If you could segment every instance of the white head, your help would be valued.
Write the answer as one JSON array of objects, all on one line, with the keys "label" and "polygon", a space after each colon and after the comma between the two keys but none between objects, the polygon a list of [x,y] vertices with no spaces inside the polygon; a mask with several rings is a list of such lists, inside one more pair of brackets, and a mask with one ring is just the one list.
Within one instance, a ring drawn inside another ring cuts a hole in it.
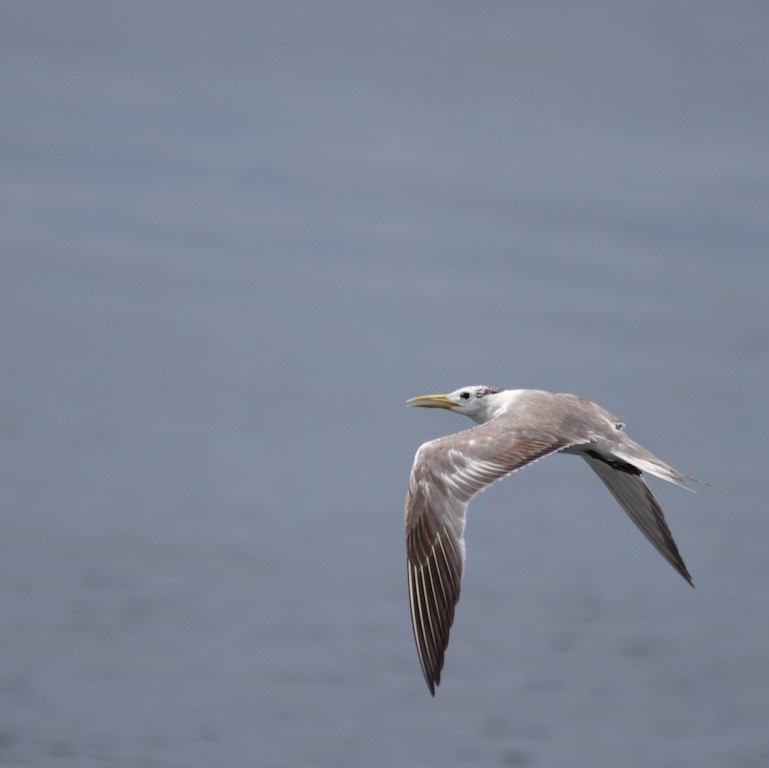
[{"label": "white head", "polygon": [[494,387],[480,386],[468,386],[456,390],[450,393],[415,397],[407,401],[409,405],[420,407],[438,408],[447,409],[465,415],[479,423],[484,423],[494,417],[500,408],[507,404],[507,399],[505,395],[509,390]]}]

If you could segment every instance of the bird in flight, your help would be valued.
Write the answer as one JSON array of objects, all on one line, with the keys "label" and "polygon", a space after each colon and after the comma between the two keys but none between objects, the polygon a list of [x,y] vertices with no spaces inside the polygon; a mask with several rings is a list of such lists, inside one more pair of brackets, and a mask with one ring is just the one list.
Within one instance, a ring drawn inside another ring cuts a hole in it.
[{"label": "bird in flight", "polygon": [[408,568],[408,583],[412,624],[420,663],[429,689],[433,696],[440,679],[456,605],[459,599],[465,556],[464,532],[468,505],[474,496],[490,484],[551,453],[560,452],[579,455],[588,463],[639,529],[672,567],[693,586],[692,579],[678,550],[661,509],[641,475],[647,473],[683,487],[692,479],[654,456],[624,434],[622,422],[602,407],[575,395],[533,390],[470,386],[445,394],[418,396],[407,401],[412,406],[447,409],[470,417],[478,426],[422,444],[417,451],[409,481],[404,520]]}]

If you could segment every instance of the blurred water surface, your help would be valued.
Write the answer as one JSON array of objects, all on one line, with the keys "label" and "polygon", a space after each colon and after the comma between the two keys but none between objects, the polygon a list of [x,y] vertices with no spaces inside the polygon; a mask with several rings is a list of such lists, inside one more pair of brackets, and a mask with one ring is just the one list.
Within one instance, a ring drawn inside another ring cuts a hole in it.
[{"label": "blurred water surface", "polygon": [[[769,10],[758,3],[504,3],[65,3],[4,2],[0,15],[0,504],[0,761],[13,765],[269,766],[761,766],[769,764],[769,532],[766,460],[769,290]],[[408,472],[418,444],[466,425],[450,414],[406,410],[405,398],[473,383],[576,392],[604,405],[627,421],[629,434],[685,471],[731,491],[689,494],[653,483],[698,588],[691,590],[640,537],[586,466],[570,457],[551,457],[480,496],[470,510],[467,573],[442,685],[432,701],[421,678],[408,619],[401,517]]]}]

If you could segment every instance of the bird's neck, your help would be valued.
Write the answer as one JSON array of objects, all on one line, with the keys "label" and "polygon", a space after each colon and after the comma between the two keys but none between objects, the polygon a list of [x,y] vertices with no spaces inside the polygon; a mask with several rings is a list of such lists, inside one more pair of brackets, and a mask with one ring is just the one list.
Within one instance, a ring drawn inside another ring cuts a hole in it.
[{"label": "bird's neck", "polygon": [[503,390],[503,391],[489,395],[484,398],[484,408],[471,416],[473,420],[480,424],[485,423],[493,419],[512,406],[524,390]]}]

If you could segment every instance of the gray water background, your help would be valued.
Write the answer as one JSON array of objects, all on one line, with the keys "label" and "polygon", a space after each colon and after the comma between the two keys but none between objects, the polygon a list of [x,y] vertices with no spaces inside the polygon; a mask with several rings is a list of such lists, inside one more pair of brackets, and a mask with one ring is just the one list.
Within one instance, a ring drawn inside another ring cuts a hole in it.
[{"label": "gray water background", "polygon": [[[6,2],[0,8],[0,763],[17,766],[637,766],[769,766],[769,484],[766,465],[769,283],[769,6],[758,2],[573,3]],[[405,398],[473,383],[575,392],[601,403],[627,421],[629,434],[681,469],[730,491],[690,494],[651,480],[697,586],[691,590],[635,530],[587,466],[571,457],[550,457],[481,495],[469,510],[467,571],[441,687],[431,700],[421,676],[409,626],[401,510],[412,457],[419,443],[468,425],[451,414],[406,409]]]}]

